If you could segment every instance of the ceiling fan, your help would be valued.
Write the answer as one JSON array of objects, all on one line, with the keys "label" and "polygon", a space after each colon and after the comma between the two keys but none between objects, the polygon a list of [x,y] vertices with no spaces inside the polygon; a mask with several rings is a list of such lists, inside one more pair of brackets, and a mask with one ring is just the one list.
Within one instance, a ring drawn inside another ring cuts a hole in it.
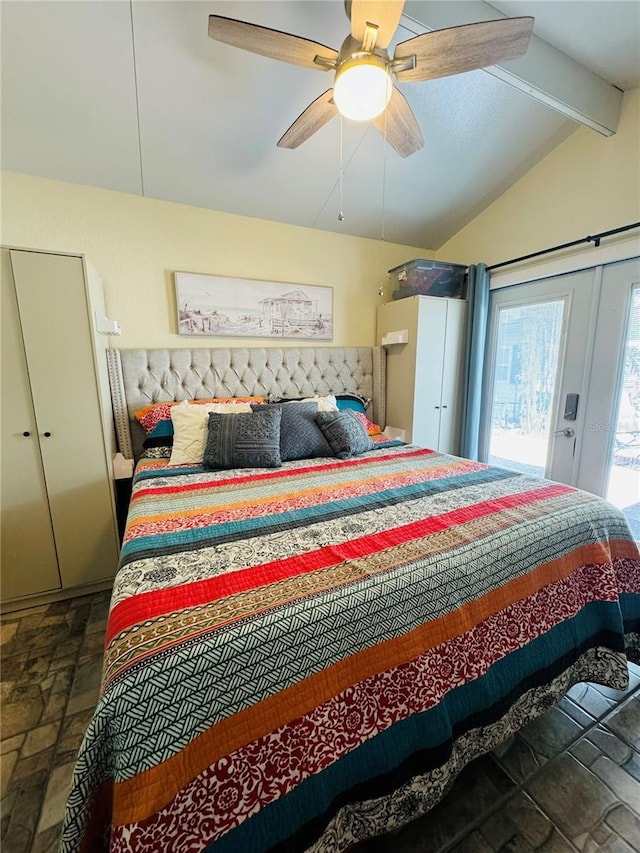
[{"label": "ceiling fan", "polygon": [[302,37],[250,23],[216,15],[209,15],[208,34],[212,39],[278,60],[318,70],[335,72],[334,84],[308,106],[282,136],[276,145],[286,148],[297,148],[339,112],[345,117],[358,121],[370,120],[403,158],[422,148],[424,141],[418,123],[407,101],[394,82],[414,82],[452,75],[485,67],[523,55],[527,50],[534,22],[532,17],[503,18],[432,31],[399,43],[391,58],[386,50],[399,24],[405,0],[345,0],[345,8],[351,23],[351,31],[339,51]]}]

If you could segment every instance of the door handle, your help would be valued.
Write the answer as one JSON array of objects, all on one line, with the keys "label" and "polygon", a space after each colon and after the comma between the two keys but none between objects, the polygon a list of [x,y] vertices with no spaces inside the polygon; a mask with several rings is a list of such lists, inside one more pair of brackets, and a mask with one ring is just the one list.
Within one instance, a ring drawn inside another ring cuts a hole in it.
[{"label": "door handle", "polygon": [[556,430],[553,435],[563,435],[566,437],[573,437],[575,434],[575,430],[571,427],[567,427],[560,430]]}]

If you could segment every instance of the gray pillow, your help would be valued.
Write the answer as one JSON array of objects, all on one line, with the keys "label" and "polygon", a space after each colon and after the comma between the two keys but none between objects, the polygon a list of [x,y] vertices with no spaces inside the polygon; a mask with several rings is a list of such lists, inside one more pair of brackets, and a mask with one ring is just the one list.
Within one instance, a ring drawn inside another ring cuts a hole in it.
[{"label": "gray pillow", "polygon": [[280,453],[280,433],[281,411],[276,407],[264,407],[264,411],[222,414],[213,412],[209,413],[208,430],[208,437],[203,458],[203,466],[207,469],[216,469],[256,467],[280,467],[282,463]]},{"label": "gray pillow", "polygon": [[350,410],[334,412],[321,412],[316,415],[316,421],[330,445],[336,457],[344,459],[361,454],[369,450],[373,449],[374,445],[364,426]]},{"label": "gray pillow", "polygon": [[281,410],[280,445],[280,453],[282,461],[321,457],[334,457],[333,451],[323,434],[315,419],[318,412],[318,404],[314,402],[289,402],[285,403],[262,405],[257,404],[250,406],[255,413],[266,408]]}]

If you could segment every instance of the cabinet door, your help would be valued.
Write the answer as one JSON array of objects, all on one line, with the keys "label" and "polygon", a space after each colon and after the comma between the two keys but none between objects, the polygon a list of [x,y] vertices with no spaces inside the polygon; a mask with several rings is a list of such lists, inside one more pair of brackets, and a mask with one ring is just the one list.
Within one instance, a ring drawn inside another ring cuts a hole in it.
[{"label": "cabinet door", "polygon": [[447,300],[447,315],[442,378],[441,416],[440,423],[439,445],[438,449],[442,452],[457,455],[459,450],[461,410],[462,373],[466,339],[466,322],[467,303],[461,300]]},{"label": "cabinet door", "polygon": [[118,545],[110,478],[107,463],[82,259],[78,257],[11,250],[11,256],[36,419],[63,586],[67,588],[113,577],[117,565]]},{"label": "cabinet door", "polygon": [[418,343],[418,297],[411,297],[383,304],[378,307],[378,340],[388,333],[406,329],[408,334],[408,343],[389,346],[386,352],[386,425],[404,431],[407,442],[416,441],[413,437],[415,425],[414,408],[416,397],[415,391],[416,373],[416,356]]},{"label": "cabinet door", "polygon": [[1,506],[0,588],[2,601],[58,589],[61,585],[35,420],[8,250],[2,250],[0,275],[1,287],[1,455],[2,459]]},{"label": "cabinet door", "polygon": [[442,395],[443,367],[445,355],[446,335],[447,300],[442,298],[419,296],[419,319],[417,340],[413,443],[435,450],[441,450],[440,430]]}]

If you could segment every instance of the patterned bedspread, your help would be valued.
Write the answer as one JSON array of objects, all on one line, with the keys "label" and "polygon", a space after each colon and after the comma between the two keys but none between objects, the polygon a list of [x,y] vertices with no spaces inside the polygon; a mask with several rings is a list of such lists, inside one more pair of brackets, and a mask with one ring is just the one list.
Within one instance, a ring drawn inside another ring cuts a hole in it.
[{"label": "patterned bedspread", "polygon": [[234,853],[310,850],[337,853],[359,840],[394,828],[434,805],[466,762],[490,749],[558,699],[575,681],[594,680],[622,689],[626,683],[626,657],[640,657],[640,557],[622,515],[606,502],[569,487],[405,445],[378,449],[349,461],[317,459],[286,463],[283,468],[214,472],[146,460],[139,463],[108,625],[101,697],[79,755],[65,820],[62,849]]}]

